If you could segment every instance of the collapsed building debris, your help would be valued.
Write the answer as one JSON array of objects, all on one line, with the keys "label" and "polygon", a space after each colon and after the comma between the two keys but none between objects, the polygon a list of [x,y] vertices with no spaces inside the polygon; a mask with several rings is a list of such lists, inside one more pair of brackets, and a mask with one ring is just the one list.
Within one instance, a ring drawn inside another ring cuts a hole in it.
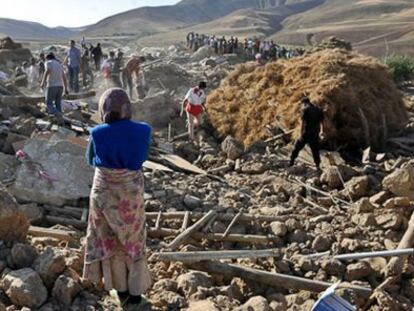
[{"label": "collapsed building debris", "polygon": [[[148,254],[155,284],[146,295],[148,310],[310,310],[323,290],[339,281],[345,281],[337,293],[356,306],[368,305],[368,310],[411,310],[414,304],[412,284],[414,267],[406,258],[412,254],[409,222],[414,208],[413,197],[414,163],[407,152],[414,144],[411,136],[393,138],[386,153],[378,154],[369,149],[365,153],[363,165],[350,166],[334,152],[324,153],[321,176],[307,165],[306,154],[297,167],[286,168],[286,137],[296,128],[299,109],[296,103],[304,90],[311,90],[309,97],[326,110],[331,123],[330,136],[340,143],[349,142],[352,134],[360,146],[366,143],[359,106],[367,119],[371,146],[384,140],[381,111],[387,115],[387,131],[392,134],[403,128],[407,119],[398,92],[378,64],[361,56],[333,50],[263,67],[247,64],[232,73],[210,99],[209,117],[220,132],[226,124],[230,130],[222,132],[224,141],[219,141],[205,129],[200,130],[200,144],[196,149],[185,140],[183,123],[171,133],[170,119],[178,114],[178,104],[189,86],[204,77],[212,86],[220,81],[231,67],[216,60],[216,66],[206,61],[195,63],[187,56],[187,63],[171,64],[164,60],[145,67],[149,93],[145,99],[134,104],[135,118],[157,124],[149,160],[144,166],[145,186],[145,208],[147,212]],[[77,310],[120,310],[110,296],[82,280],[83,252],[82,240],[87,224],[89,187],[92,180],[92,170],[86,166],[84,156],[89,128],[95,125],[93,104],[81,103],[65,115],[65,125],[61,126],[45,114],[43,97],[30,97],[11,92],[7,86],[8,97],[0,97],[0,178],[6,188],[0,187],[0,260],[0,309]],[[396,269],[399,280],[391,282],[386,276],[387,258],[401,255]],[[265,123],[281,128],[284,132],[265,130]],[[243,101],[236,100],[242,90],[245,94],[241,97],[253,110],[246,109]],[[253,86],[256,75],[262,77],[255,91]],[[275,114],[283,118],[276,124],[272,124]],[[256,136],[267,141],[254,144]],[[231,85],[230,92],[224,92],[224,85]],[[240,117],[241,112],[255,121]],[[251,146],[245,149],[237,140]],[[270,101],[263,104],[262,95]],[[224,99],[220,105],[214,101]]]}]

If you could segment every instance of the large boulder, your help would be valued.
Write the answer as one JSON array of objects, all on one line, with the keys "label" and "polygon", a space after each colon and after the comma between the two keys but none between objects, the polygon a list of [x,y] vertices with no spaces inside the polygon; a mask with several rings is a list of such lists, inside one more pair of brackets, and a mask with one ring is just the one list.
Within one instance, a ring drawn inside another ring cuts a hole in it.
[{"label": "large boulder", "polygon": [[24,152],[29,156],[30,160],[24,160],[18,170],[16,179],[10,190],[18,200],[60,206],[71,203],[79,199],[88,197],[90,193],[90,188],[93,178],[93,169],[87,165],[85,158],[85,150],[82,146],[72,143],[67,140],[54,140],[32,139],[24,146]]},{"label": "large boulder", "polygon": [[0,39],[0,65],[5,65],[9,67],[13,66],[16,64],[20,64],[24,61],[28,61],[31,59],[32,55],[29,49],[23,48],[21,44],[13,42],[13,40],[9,37]]},{"label": "large boulder", "polygon": [[227,136],[222,143],[221,146],[222,151],[224,152],[228,159],[235,160],[243,155],[243,146],[239,143],[232,137],[231,136]]},{"label": "large boulder", "polygon": [[208,58],[214,54],[214,51],[208,46],[204,46],[200,48],[194,53],[190,56],[191,61],[198,62],[206,58]]},{"label": "large boulder", "polygon": [[7,241],[21,241],[25,240],[28,230],[29,224],[26,218],[23,213],[19,210],[18,205],[15,199],[7,190],[1,183],[0,185],[0,240]]},{"label": "large boulder", "polygon": [[409,199],[414,200],[414,166],[409,165],[408,167],[398,169],[384,178],[382,184],[384,188],[392,193],[397,196],[406,197],[411,198]]},{"label": "large boulder", "polygon": [[163,128],[167,126],[171,122],[171,118],[175,115],[177,115],[178,110],[177,106],[174,101],[169,95],[166,91],[162,91],[155,94],[147,96],[146,98],[137,102],[133,104],[133,118],[138,121],[148,122],[152,126],[156,128]]},{"label": "large boulder", "polygon": [[26,307],[35,309],[39,307],[46,301],[48,293],[47,290],[38,274],[33,270],[29,268],[13,271],[5,276],[2,282],[2,287],[13,304],[19,307]]}]

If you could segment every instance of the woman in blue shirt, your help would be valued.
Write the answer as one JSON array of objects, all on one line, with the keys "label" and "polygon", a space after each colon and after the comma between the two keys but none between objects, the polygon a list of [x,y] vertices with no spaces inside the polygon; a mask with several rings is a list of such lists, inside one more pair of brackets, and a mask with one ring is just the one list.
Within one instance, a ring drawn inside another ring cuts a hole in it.
[{"label": "woman in blue shirt", "polygon": [[108,89],[102,96],[99,105],[99,111],[103,124],[92,129],[87,156],[89,163],[95,167],[95,175],[90,197],[90,206],[85,255],[84,278],[98,284],[103,281],[106,290],[117,290],[120,298],[134,304],[140,304],[142,295],[151,285],[151,279],[146,260],[145,247],[146,236],[144,202],[143,198],[144,190],[144,183],[141,168],[147,157],[150,144],[151,128],[148,124],[131,121],[131,104],[127,94],[121,88]]}]

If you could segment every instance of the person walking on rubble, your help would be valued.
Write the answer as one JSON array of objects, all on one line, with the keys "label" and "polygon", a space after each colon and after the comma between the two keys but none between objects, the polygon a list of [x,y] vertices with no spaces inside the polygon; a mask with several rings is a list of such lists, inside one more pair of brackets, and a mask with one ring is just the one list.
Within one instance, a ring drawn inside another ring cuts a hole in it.
[{"label": "person walking on rubble", "polygon": [[89,51],[88,49],[84,49],[81,60],[81,67],[80,67],[82,75],[82,83],[84,88],[90,87],[91,89],[93,86],[94,80],[94,76],[92,70],[90,66],[90,62]]},{"label": "person walking on rubble", "polygon": [[206,109],[205,105],[206,103],[206,95],[205,91],[207,87],[206,82],[200,82],[198,86],[191,88],[187,93],[182,103],[181,113],[180,115],[182,116],[185,109],[187,116],[187,120],[188,132],[190,140],[193,141],[195,140],[194,133],[194,128],[201,125],[201,119],[202,115]]},{"label": "person walking on rubble", "polygon": [[[130,59],[127,62],[125,66],[122,70],[121,73],[121,77],[122,85],[123,89],[129,92],[130,99],[132,100],[133,98],[134,89],[136,89],[139,97],[142,99],[143,95],[139,88],[139,81],[140,65],[142,61],[145,61],[145,58],[141,57],[142,58],[138,57],[135,56]],[[134,79],[135,81],[135,87],[134,84]]]},{"label": "person walking on rubble", "polygon": [[121,301],[133,308],[139,308],[143,303],[142,295],[151,285],[151,278],[147,263],[145,250],[146,240],[146,225],[144,205],[144,180],[142,172],[142,166],[148,155],[151,137],[151,127],[145,123],[131,121],[131,103],[125,91],[119,88],[113,88],[107,90],[102,96],[99,103],[99,113],[103,124],[92,128],[87,155],[89,164],[95,167],[95,175],[90,197],[90,210],[86,240],[84,269],[83,278],[95,284],[102,284],[107,291],[116,290]]},{"label": "person walking on rubble", "polygon": [[63,93],[67,94],[67,82],[63,67],[60,62],[57,61],[53,53],[49,53],[46,57],[45,70],[41,84],[43,90],[47,84],[46,97],[46,102],[49,115],[50,114],[55,115],[58,121],[61,125],[63,122],[61,102]]},{"label": "person walking on rubble", "polygon": [[100,42],[99,44],[98,42],[97,46],[92,49],[91,54],[94,60],[96,70],[99,70],[101,65],[101,62],[103,54],[101,46]]},{"label": "person walking on rubble", "polygon": [[79,49],[77,48],[74,40],[70,40],[70,48],[68,52],[65,60],[65,64],[67,65],[69,73],[69,85],[72,92],[78,93],[79,91],[79,78],[81,59],[81,53]]},{"label": "person walking on rubble", "polygon": [[322,136],[324,130],[323,126],[324,116],[323,111],[318,107],[312,104],[308,97],[303,97],[302,102],[303,106],[301,116],[301,135],[299,139],[295,142],[294,148],[292,152],[290,162],[290,166],[293,166],[296,159],[302,149],[303,149],[307,143],[311,149],[313,158],[316,166],[319,171],[320,167],[320,149],[319,144],[320,136]]}]

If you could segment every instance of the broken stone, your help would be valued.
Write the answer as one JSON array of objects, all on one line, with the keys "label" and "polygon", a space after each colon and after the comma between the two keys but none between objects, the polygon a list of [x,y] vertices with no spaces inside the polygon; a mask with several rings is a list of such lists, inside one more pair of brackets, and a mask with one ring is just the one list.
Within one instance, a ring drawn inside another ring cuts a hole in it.
[{"label": "broken stone", "polygon": [[243,155],[243,148],[241,144],[236,141],[233,137],[229,136],[227,136],[224,140],[221,145],[221,149],[227,157],[228,159],[235,160]]},{"label": "broken stone", "polygon": [[384,188],[392,193],[397,196],[407,197],[411,200],[414,200],[414,167],[410,165],[408,166],[397,170],[387,176],[383,179],[382,184]]},{"label": "broken stone", "polygon": [[[43,204],[48,204],[56,206],[70,205],[71,201],[89,197],[93,176],[93,169],[87,165],[84,157],[85,151],[81,146],[71,143],[65,140],[54,141],[50,141],[39,139],[33,139],[24,146],[24,152],[39,165],[34,166],[31,161],[22,163],[18,170],[16,179],[11,188],[11,192],[15,195],[18,200]],[[39,170],[43,171],[43,176]]]},{"label": "broken stone", "polygon": [[410,205],[410,199],[407,197],[398,197],[394,198],[394,206],[399,207],[409,207]]},{"label": "broken stone", "polygon": [[59,275],[65,270],[66,266],[65,257],[62,251],[48,247],[36,260],[33,265],[33,267],[39,274],[45,284],[49,288],[51,288]]},{"label": "broken stone", "polygon": [[176,281],[171,279],[161,279],[153,285],[153,290],[158,291],[168,291],[175,292],[177,291],[177,287],[178,285]]},{"label": "broken stone", "polygon": [[346,266],[340,261],[335,259],[323,259],[321,263],[321,268],[325,271],[330,275],[341,277],[342,277],[346,270]]},{"label": "broken stone", "polygon": [[2,285],[7,295],[13,304],[20,307],[38,308],[46,301],[47,297],[47,290],[38,274],[33,270],[29,268],[13,271],[7,274],[2,281]]},{"label": "broken stone", "polygon": [[329,250],[330,250],[332,244],[332,240],[329,236],[323,235],[319,235],[313,240],[312,244],[312,248],[316,250],[314,251],[321,252]]},{"label": "broken stone", "polygon": [[36,118],[32,117],[19,117],[14,123],[12,127],[12,130],[17,133],[24,136],[29,137],[31,136],[34,131],[35,133],[36,127]]},{"label": "broken stone", "polygon": [[378,225],[385,229],[398,230],[400,229],[404,222],[403,217],[399,214],[391,213],[389,214],[383,214],[376,217],[376,221]]},{"label": "broken stone", "polygon": [[207,274],[202,272],[194,271],[181,275],[177,278],[178,288],[178,289],[188,297],[197,292],[198,287],[205,287],[207,288],[213,286],[213,281],[211,277]]},{"label": "broken stone", "polygon": [[180,310],[185,307],[186,307],[187,304],[185,298],[178,294],[174,292],[168,291],[162,291],[157,293],[157,294],[152,301],[151,301],[154,306],[161,308],[166,308],[169,310]]},{"label": "broken stone", "polygon": [[359,177],[354,177],[345,184],[345,189],[341,192],[345,195],[349,195],[355,200],[367,195],[369,188],[369,177],[367,176],[361,176]]},{"label": "broken stone", "polygon": [[285,223],[280,222],[276,221],[274,223],[273,221],[270,225],[271,232],[277,236],[282,237],[286,236],[288,229]]},{"label": "broken stone", "polygon": [[195,209],[201,206],[202,202],[200,198],[194,196],[188,195],[186,195],[184,199],[184,204],[190,209]]},{"label": "broken stone", "polygon": [[17,243],[12,247],[11,252],[11,257],[15,268],[18,269],[26,268],[31,267],[31,266],[37,257],[38,255],[36,248],[27,244]]},{"label": "broken stone", "polygon": [[369,199],[372,204],[376,204],[380,205],[384,203],[390,196],[388,192],[384,191],[381,191],[370,197],[370,199]]},{"label": "broken stone", "polygon": [[191,301],[188,308],[184,310],[187,311],[218,311],[220,310],[213,301],[207,300],[203,300],[199,301]]},{"label": "broken stone", "polygon": [[375,210],[375,206],[372,204],[368,198],[363,198],[353,204],[353,211],[358,214],[365,213],[369,213]]},{"label": "broken stone", "polygon": [[371,267],[368,262],[363,261],[361,261],[356,263],[348,265],[346,270],[345,279],[349,281],[360,280],[367,277],[373,273],[373,271]]},{"label": "broken stone", "polygon": [[376,226],[377,224],[376,220],[373,214],[371,213],[363,213],[365,214],[361,214],[353,215],[351,218],[352,222],[353,222],[358,225],[363,226]]},{"label": "broken stone", "polygon": [[257,296],[250,298],[246,303],[237,310],[241,311],[271,311],[268,301],[262,296]]},{"label": "broken stone", "polygon": [[57,279],[55,283],[52,291],[52,295],[61,305],[66,306],[70,306],[72,303],[75,296],[79,293],[81,289],[79,284],[73,279],[64,275],[60,275]]},{"label": "broken stone", "polygon": [[29,224],[26,218],[23,213],[19,210],[18,205],[14,197],[8,192],[4,186],[0,184],[0,240],[7,241],[21,241],[25,240],[28,230]]},{"label": "broken stone", "polygon": [[325,184],[327,184],[330,189],[337,189],[342,187],[343,185],[341,178],[342,176],[343,182],[347,182],[350,178],[354,177],[357,173],[355,170],[348,166],[344,165],[338,165],[336,166],[329,166],[324,169],[322,174],[321,177],[321,182]]}]

